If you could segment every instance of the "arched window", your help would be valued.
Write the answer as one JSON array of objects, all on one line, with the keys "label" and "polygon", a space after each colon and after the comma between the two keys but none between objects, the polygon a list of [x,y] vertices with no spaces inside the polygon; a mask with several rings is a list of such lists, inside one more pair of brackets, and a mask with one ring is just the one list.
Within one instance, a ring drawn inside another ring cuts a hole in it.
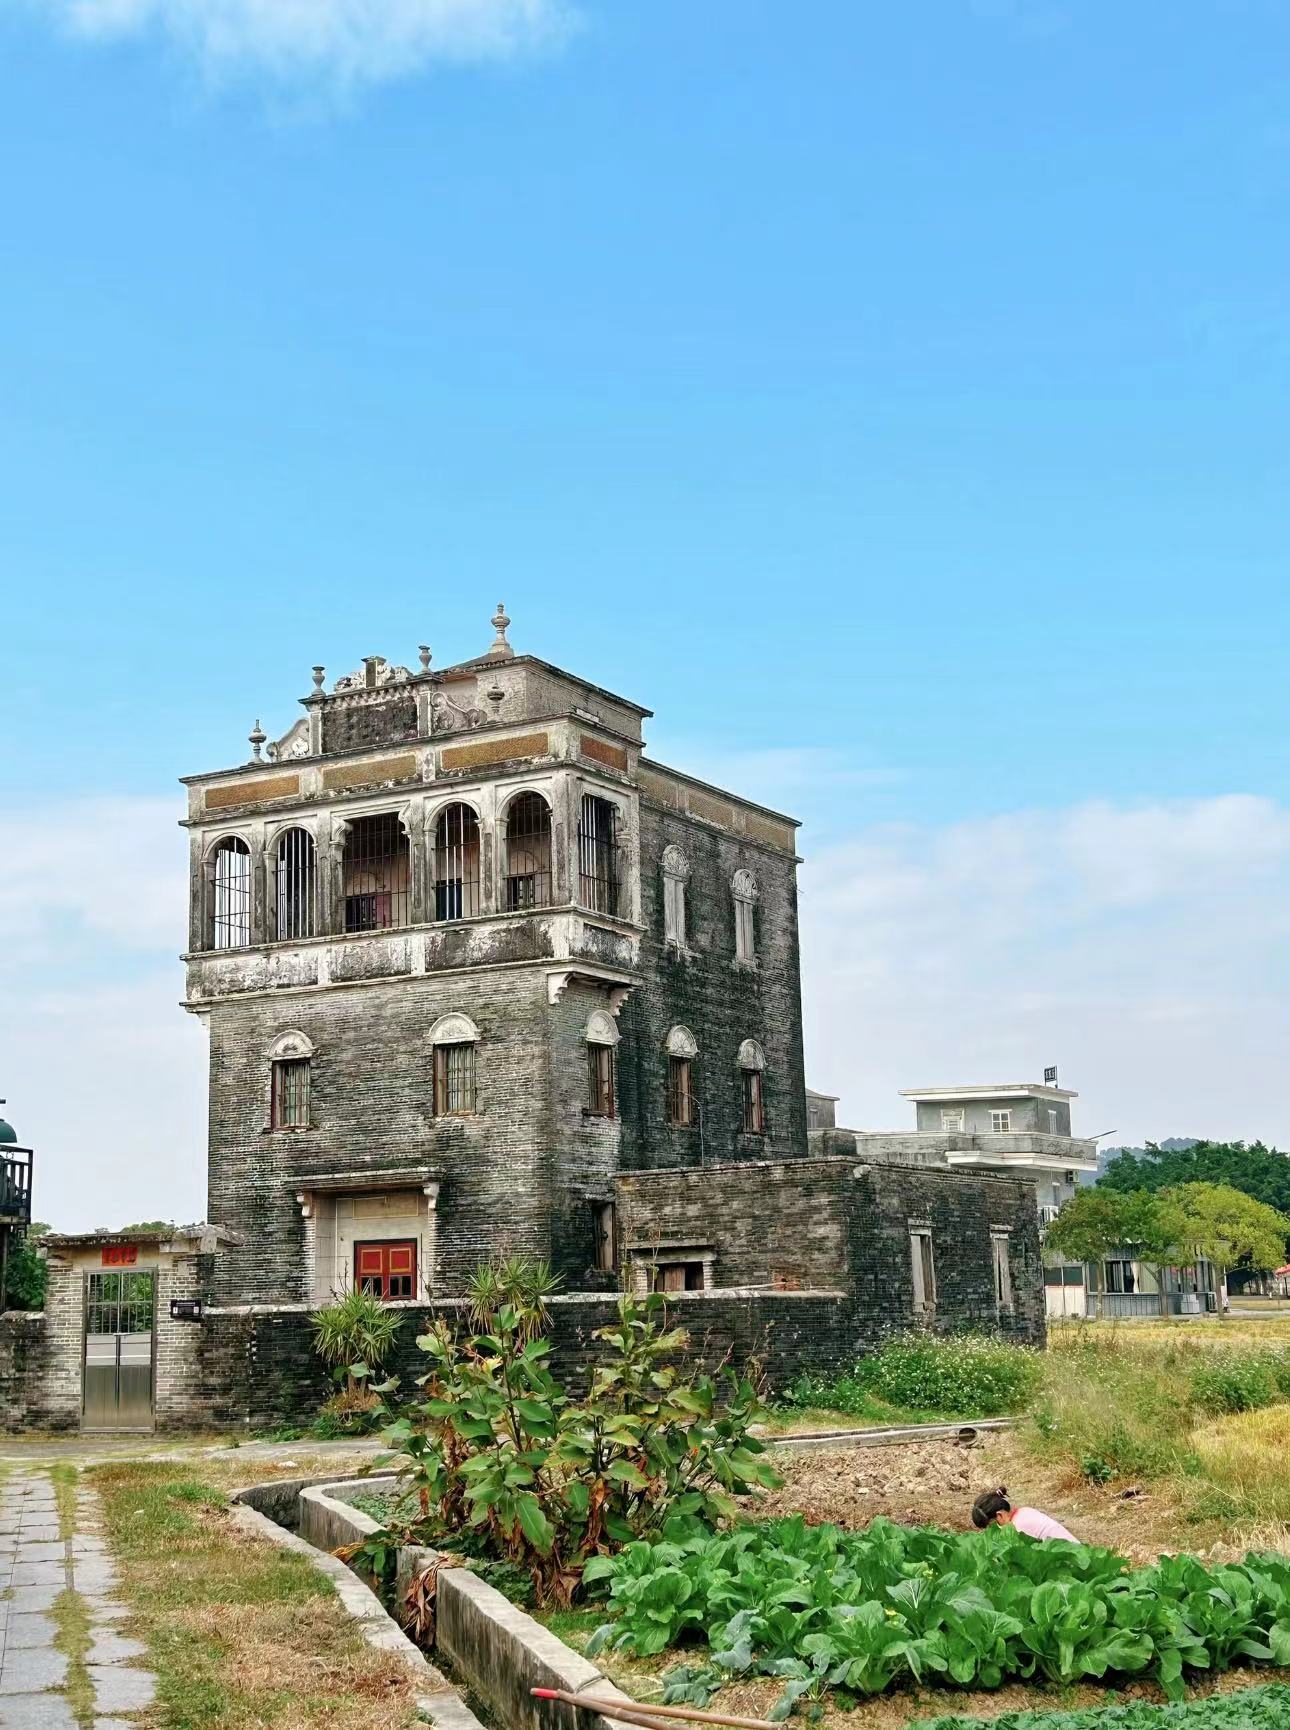
[{"label": "arched window", "polygon": [[441,1016],[431,1029],[430,1038],[433,1049],[433,1109],[436,1116],[472,1115],[476,1110],[476,1050],[479,1034],[474,1022],[464,1014],[455,1013]]},{"label": "arched window", "polygon": [[279,940],[312,937],[316,932],[316,851],[313,837],[305,829],[294,827],[283,832],[278,840],[275,881],[276,901],[276,935]]},{"label": "arched window", "polygon": [[438,815],[435,830],[435,919],[445,921],[477,917],[480,911],[480,834],[477,816],[471,806],[458,802],[445,807]]},{"label": "arched window", "polygon": [[307,1036],[295,1029],[281,1034],[269,1048],[270,1072],[270,1128],[277,1130],[309,1128],[310,1123],[310,1085],[311,1063],[315,1048]]},{"label": "arched window", "polygon": [[686,943],[686,887],[690,872],[689,862],[680,848],[669,844],[662,854],[664,933],[665,943],[683,948]]},{"label": "arched window", "polygon": [[589,1115],[612,1118],[616,1115],[615,1050],[619,1037],[618,1029],[611,1015],[602,1010],[594,1010],[588,1020],[585,1033],[588,1056],[589,1095],[587,1111]]},{"label": "arched window", "polygon": [[618,915],[620,889],[616,808],[610,801],[592,794],[583,794],[581,802],[578,832],[579,852],[579,902],[592,911],[613,915]]},{"label": "arched window", "polygon": [[698,1108],[693,1089],[693,1063],[698,1053],[697,1043],[689,1029],[681,1024],[672,1028],[667,1038],[668,1076],[667,1121],[673,1127],[691,1127],[697,1122]]},{"label": "arched window", "polygon": [[551,813],[546,801],[536,792],[524,791],[513,800],[507,813],[506,848],[505,907],[511,911],[548,905],[551,899]]},{"label": "arched window", "polygon": [[755,932],[754,905],[757,898],[757,885],[753,874],[744,868],[734,873],[731,886],[734,903],[736,959],[741,962],[750,963],[755,960]]},{"label": "arched window", "polygon": [[245,841],[236,837],[226,837],[217,844],[212,859],[211,941],[213,949],[224,950],[246,947],[250,942],[251,918],[251,864],[249,847]]},{"label": "arched window", "polygon": [[407,926],[410,915],[410,853],[408,839],[395,812],[353,818],[346,836],[342,872],[342,889],[345,932],[354,932]]},{"label": "arched window", "polygon": [[738,1060],[742,1079],[743,1101],[743,1127],[745,1133],[763,1135],[766,1129],[764,1107],[763,1074],[765,1067],[765,1055],[759,1044],[751,1039],[745,1039],[739,1049]]}]

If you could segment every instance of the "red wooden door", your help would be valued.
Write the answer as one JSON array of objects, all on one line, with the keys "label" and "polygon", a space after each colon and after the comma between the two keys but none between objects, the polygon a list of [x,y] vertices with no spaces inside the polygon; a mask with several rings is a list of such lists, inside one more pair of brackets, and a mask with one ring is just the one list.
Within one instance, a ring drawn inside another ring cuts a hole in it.
[{"label": "red wooden door", "polygon": [[364,1291],[383,1299],[406,1299],[416,1296],[416,1270],[417,1248],[415,1239],[356,1243],[354,1270],[356,1284]]}]

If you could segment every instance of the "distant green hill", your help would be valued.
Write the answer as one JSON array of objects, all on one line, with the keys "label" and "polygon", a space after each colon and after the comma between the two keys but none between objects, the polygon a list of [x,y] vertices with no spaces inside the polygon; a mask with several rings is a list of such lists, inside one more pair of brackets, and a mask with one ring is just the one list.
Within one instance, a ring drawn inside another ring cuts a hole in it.
[{"label": "distant green hill", "polygon": [[1099,1179],[1111,1160],[1123,1154],[1140,1160],[1146,1155],[1151,1147],[1156,1147],[1165,1152],[1178,1152],[1186,1150],[1197,1145],[1199,1138],[1167,1138],[1158,1143],[1140,1146],[1109,1147],[1099,1150],[1097,1158]]}]

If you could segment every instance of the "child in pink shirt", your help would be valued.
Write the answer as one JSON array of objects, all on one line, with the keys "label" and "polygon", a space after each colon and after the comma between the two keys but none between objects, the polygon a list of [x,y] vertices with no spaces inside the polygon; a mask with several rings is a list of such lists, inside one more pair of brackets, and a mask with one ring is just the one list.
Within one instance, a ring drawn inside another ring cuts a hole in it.
[{"label": "child in pink shirt", "polygon": [[1078,1542],[1072,1533],[1059,1522],[1039,1510],[1025,1506],[1014,1509],[1008,1499],[1005,1486],[996,1490],[988,1491],[977,1497],[972,1508],[973,1526],[984,1531],[991,1524],[1012,1525],[1019,1531],[1034,1539],[1041,1540],[1055,1539]]}]

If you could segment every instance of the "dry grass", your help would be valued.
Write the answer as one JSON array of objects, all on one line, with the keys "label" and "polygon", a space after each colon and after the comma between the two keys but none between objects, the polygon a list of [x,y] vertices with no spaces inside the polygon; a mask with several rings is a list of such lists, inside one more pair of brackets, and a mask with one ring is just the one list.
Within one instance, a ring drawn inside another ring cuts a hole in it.
[{"label": "dry grass", "polygon": [[1280,1528],[1290,1521],[1290,1407],[1275,1406],[1259,1411],[1241,1413],[1219,1419],[1193,1437],[1193,1445],[1205,1477],[1224,1494],[1231,1496],[1237,1516],[1258,1526]]},{"label": "dry grass", "polygon": [[1290,1304],[1283,1311],[1254,1316],[1230,1316],[1226,1319],[1170,1318],[1099,1321],[1070,1320],[1049,1322],[1050,1349],[1059,1349],[1064,1341],[1083,1336],[1105,1338],[1127,1345],[1135,1341],[1190,1344],[1197,1347],[1248,1344],[1273,1345],[1290,1343]]},{"label": "dry grass", "polygon": [[329,1581],[303,1557],[242,1533],[230,1524],[223,1492],[205,1472],[195,1476],[190,1460],[161,1463],[115,1463],[92,1469],[89,1476],[101,1495],[107,1539],[121,1570],[123,1595],[133,1611],[130,1631],[146,1643],[149,1663],[158,1675],[158,1702],[143,1723],[178,1730],[409,1730],[416,1722],[411,1675],[397,1659],[369,1648],[336,1597]]}]

